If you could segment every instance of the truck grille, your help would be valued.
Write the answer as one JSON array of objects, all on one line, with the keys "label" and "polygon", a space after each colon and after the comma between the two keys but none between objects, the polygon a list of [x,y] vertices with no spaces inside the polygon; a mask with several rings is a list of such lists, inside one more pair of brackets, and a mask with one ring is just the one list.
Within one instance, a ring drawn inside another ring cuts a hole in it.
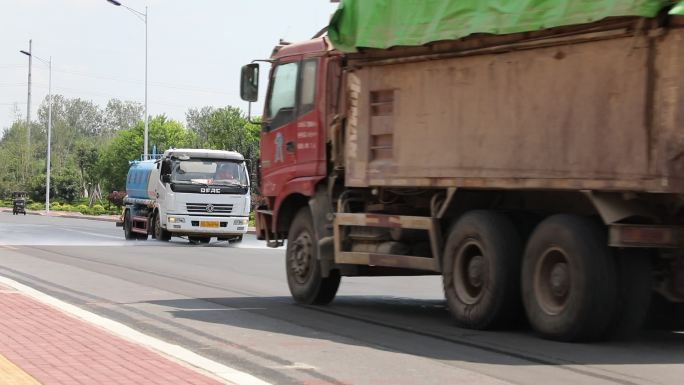
[{"label": "truck grille", "polygon": [[187,203],[186,206],[188,212],[195,213],[209,213],[224,214],[231,213],[233,209],[233,204],[217,204],[195,203]]}]

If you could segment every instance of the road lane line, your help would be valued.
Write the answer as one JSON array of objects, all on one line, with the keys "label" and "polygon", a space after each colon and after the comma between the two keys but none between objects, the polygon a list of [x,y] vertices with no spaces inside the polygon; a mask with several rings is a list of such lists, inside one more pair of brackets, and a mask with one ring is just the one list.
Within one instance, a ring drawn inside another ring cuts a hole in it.
[{"label": "road lane line", "polygon": [[189,350],[145,334],[119,322],[106,318],[55,298],[4,276],[0,276],[0,284],[11,287],[24,294],[39,301],[54,307],[74,317],[105,329],[113,334],[171,357],[209,373],[232,384],[239,385],[272,385],[256,377],[199,355]]},{"label": "road lane line", "polygon": [[99,237],[114,239],[123,240],[123,235],[121,236],[115,236],[103,234],[88,232],[79,230],[64,228],[60,230],[72,232]]}]

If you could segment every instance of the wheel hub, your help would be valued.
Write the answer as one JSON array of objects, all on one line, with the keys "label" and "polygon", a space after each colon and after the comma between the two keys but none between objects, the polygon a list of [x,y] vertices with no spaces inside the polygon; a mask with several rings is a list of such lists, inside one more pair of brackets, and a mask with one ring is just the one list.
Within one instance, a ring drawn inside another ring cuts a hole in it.
[{"label": "wheel hub", "polygon": [[293,274],[298,283],[304,283],[308,277],[311,268],[312,252],[312,244],[311,237],[307,234],[303,233],[298,236],[293,243],[290,258],[290,267]]},{"label": "wheel hub", "polygon": [[481,299],[485,292],[488,278],[487,263],[487,259],[479,242],[475,240],[470,240],[457,251],[456,260],[453,267],[453,283],[455,291],[461,301],[467,304],[475,304]]},{"label": "wheel hub", "polygon": [[568,258],[564,251],[557,247],[553,247],[546,251],[539,260],[536,267],[534,282],[535,292],[535,296],[541,308],[549,315],[556,315],[562,312],[567,305],[572,289],[572,280],[570,267]]},{"label": "wheel hub", "polygon": [[562,263],[556,263],[551,270],[550,277],[550,285],[552,293],[557,297],[561,297],[565,296],[568,292],[569,288],[569,277],[568,272],[567,263],[560,262]]},{"label": "wheel hub", "polygon": [[484,267],[485,261],[483,256],[479,255],[470,259],[468,266],[468,281],[473,287],[480,288],[483,284]]}]

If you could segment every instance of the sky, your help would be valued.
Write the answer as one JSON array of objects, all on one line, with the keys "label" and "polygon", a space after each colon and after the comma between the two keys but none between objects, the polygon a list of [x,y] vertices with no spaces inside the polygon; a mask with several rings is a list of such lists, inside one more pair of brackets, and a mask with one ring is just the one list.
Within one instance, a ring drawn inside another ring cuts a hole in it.
[{"label": "sky", "polygon": [[[120,0],[122,4],[144,12],[145,6],[149,6],[149,115],[163,114],[185,123],[185,112],[191,107],[230,105],[247,109],[247,103],[239,99],[239,74],[241,66],[255,59],[266,59],[279,40],[296,41],[308,39],[326,25],[336,6],[328,0]],[[124,7],[117,7],[104,0],[0,0],[0,130],[6,129],[19,117],[25,120],[27,103],[28,57],[18,51],[28,49],[29,39],[33,40],[33,55],[53,62],[52,85],[53,93],[90,100],[104,107],[110,98],[144,102],[145,24]],[[48,94],[48,66],[34,59],[32,78],[32,119],[35,120],[37,108]],[[266,72],[262,69],[261,85],[266,86]],[[254,111],[260,115],[262,103],[258,103]]]}]

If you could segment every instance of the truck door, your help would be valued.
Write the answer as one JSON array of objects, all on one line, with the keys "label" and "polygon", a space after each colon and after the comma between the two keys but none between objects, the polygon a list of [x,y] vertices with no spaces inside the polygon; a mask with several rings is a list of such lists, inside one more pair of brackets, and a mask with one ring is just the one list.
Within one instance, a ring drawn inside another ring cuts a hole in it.
[{"label": "truck door", "polygon": [[293,179],[296,171],[297,155],[296,141],[297,137],[297,90],[300,68],[300,57],[292,57],[278,63],[271,72],[270,87],[266,103],[261,135],[261,150],[262,194],[266,196],[276,196],[289,180]]},{"label": "truck door", "polygon": [[300,66],[299,86],[297,94],[297,132],[296,139],[297,177],[308,177],[322,174],[324,169],[324,161],[323,144],[321,130],[321,116],[317,97],[318,93],[319,64],[320,58],[302,59]]}]

